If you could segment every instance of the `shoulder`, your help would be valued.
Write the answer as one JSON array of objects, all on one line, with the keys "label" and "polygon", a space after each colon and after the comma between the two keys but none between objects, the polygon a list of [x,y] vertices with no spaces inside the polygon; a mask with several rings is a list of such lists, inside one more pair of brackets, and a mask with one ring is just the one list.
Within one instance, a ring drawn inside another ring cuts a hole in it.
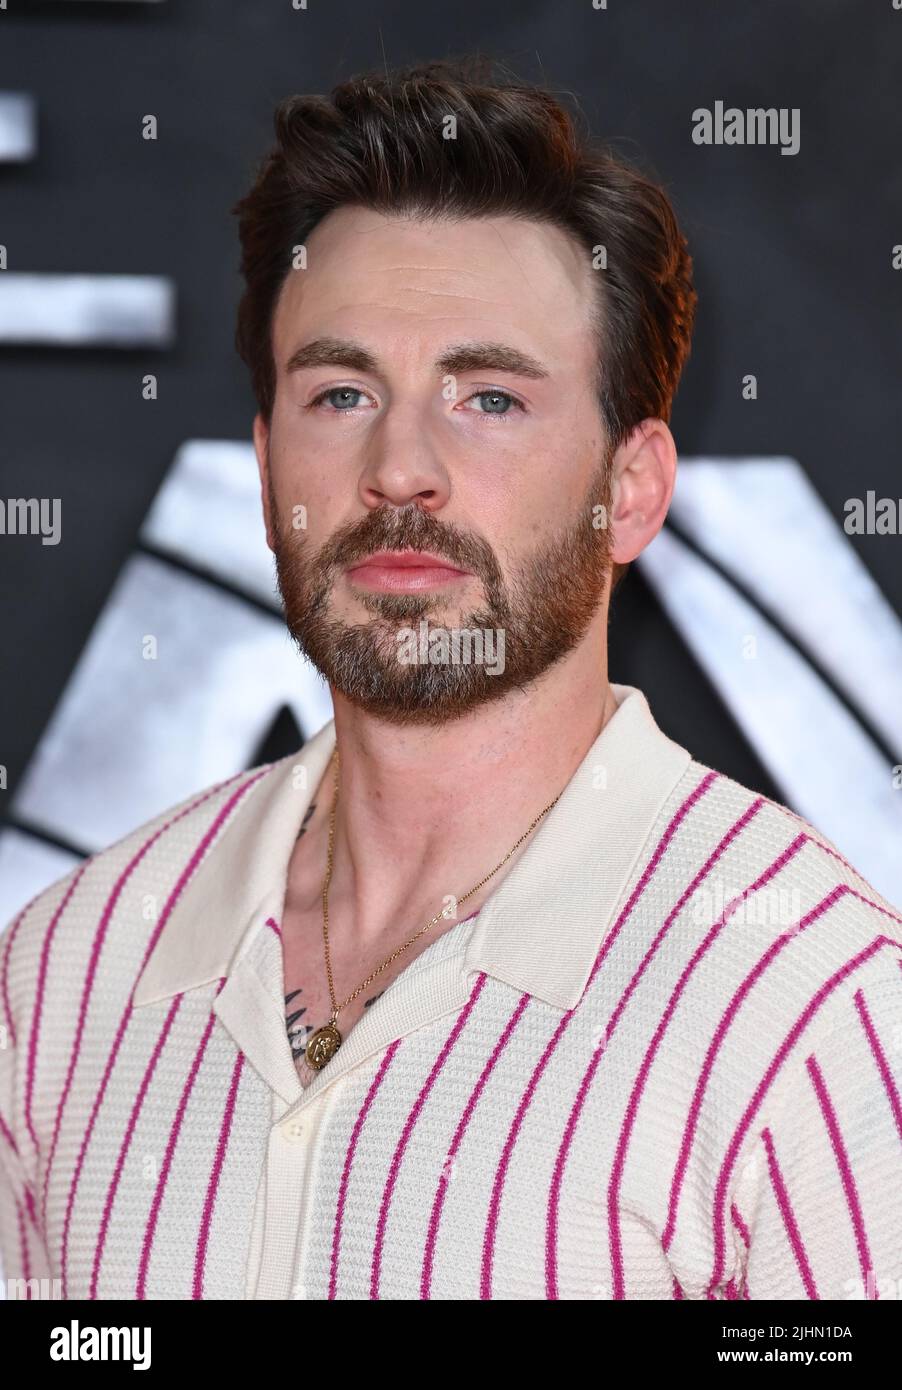
[{"label": "shoulder", "polygon": [[763,1076],[771,1064],[781,1073],[794,1056],[807,1057],[816,1039],[846,1036],[865,1027],[869,1011],[880,1018],[885,1035],[895,1017],[902,1021],[902,915],[823,833],[794,811],[693,760],[676,792],[694,800],[685,817],[694,888],[685,910],[690,921],[689,938],[697,951],[708,955],[713,1008],[742,1068],[755,1058]]},{"label": "shoulder", "polygon": [[672,801],[692,799],[696,838],[709,844],[713,860],[707,875],[720,882],[731,875],[731,885],[746,902],[753,896],[765,900],[770,889],[774,911],[782,911],[787,927],[813,914],[829,914],[830,920],[855,934],[857,930],[884,932],[890,940],[902,945],[902,914],[814,824],[784,805],[692,759]]},{"label": "shoulder", "polygon": [[51,972],[58,979],[71,968],[82,973],[94,963],[112,928],[116,936],[116,960],[125,968],[141,955],[152,925],[166,899],[215,847],[220,832],[240,810],[271,769],[292,763],[290,757],[277,764],[263,764],[197,792],[159,813],[112,844],[84,859],[32,898],[0,932],[0,990],[7,1029],[14,1037],[16,1015],[26,1015],[33,1005],[35,992],[43,989]]}]

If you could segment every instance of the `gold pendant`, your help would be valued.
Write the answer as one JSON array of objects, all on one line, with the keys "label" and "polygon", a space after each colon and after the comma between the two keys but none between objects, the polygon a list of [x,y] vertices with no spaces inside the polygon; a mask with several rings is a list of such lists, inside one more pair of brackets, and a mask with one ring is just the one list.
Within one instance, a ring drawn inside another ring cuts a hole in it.
[{"label": "gold pendant", "polygon": [[335,1023],[331,1021],[313,1033],[306,1046],[305,1053],[308,1064],[316,1070],[322,1069],[340,1047],[342,1039],[339,1031]]}]

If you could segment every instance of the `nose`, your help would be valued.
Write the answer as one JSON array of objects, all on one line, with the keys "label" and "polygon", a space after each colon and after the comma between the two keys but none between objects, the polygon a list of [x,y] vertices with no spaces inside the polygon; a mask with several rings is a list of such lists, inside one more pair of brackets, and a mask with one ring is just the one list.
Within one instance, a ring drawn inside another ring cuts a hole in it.
[{"label": "nose", "polygon": [[367,458],[359,480],[360,496],[366,506],[375,508],[388,502],[400,508],[415,501],[425,509],[436,512],[447,503],[450,495],[450,477],[436,450],[429,430],[416,409],[394,404],[388,408],[369,436],[367,443]]}]

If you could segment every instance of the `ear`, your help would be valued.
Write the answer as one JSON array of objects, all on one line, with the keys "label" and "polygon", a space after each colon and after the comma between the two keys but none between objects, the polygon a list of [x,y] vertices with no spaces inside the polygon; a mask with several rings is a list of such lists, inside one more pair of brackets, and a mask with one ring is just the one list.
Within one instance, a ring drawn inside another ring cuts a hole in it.
[{"label": "ear", "polygon": [[271,514],[270,497],[269,452],[269,430],[262,415],[258,412],[253,421],[253,439],[260,481],[262,507],[266,531],[267,545],[274,551],[274,522]]},{"label": "ear", "polygon": [[639,424],[624,443],[615,452],[613,460],[612,535],[612,559],[617,563],[628,563],[641,553],[662,527],[669,507],[675,483],[677,460],[676,444],[668,427],[661,419],[649,418]]}]

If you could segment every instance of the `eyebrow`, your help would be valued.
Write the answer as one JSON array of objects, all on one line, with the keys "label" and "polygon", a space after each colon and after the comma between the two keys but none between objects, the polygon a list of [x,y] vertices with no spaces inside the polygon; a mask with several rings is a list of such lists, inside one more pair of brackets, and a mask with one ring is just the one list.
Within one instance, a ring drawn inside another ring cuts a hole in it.
[{"label": "eyebrow", "polygon": [[[544,379],[550,374],[540,361],[505,343],[486,341],[453,345],[434,361],[435,370],[442,375],[455,375],[475,371],[501,371],[532,379]],[[378,359],[356,341],[329,337],[320,337],[305,344],[294,351],[285,364],[286,374],[316,366],[337,366],[373,375],[385,375]]]}]

